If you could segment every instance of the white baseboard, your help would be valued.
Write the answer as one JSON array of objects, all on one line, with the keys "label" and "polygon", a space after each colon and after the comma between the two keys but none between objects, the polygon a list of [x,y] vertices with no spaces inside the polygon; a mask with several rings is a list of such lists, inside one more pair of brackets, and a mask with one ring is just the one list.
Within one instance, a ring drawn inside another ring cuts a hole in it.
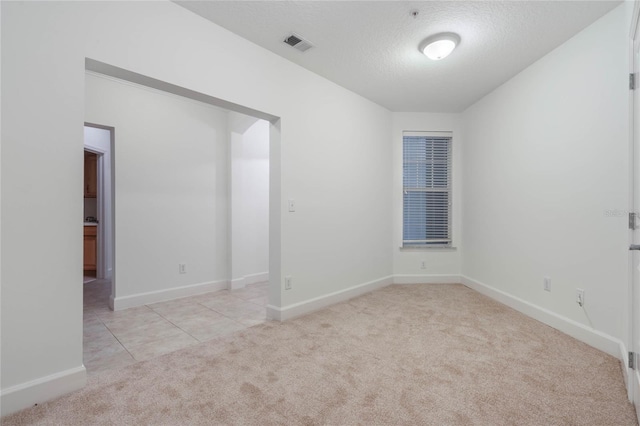
[{"label": "white baseboard", "polygon": [[228,288],[228,280],[217,281],[201,283],[191,285],[144,293],[135,294],[130,296],[116,297],[113,300],[113,310],[120,310],[138,306],[180,298],[213,291],[223,290]]},{"label": "white baseboard", "polygon": [[393,276],[388,276],[376,280],[361,284],[342,290],[305,301],[297,303],[280,308],[270,305],[267,306],[267,318],[274,320],[283,321],[313,312],[334,304],[345,301],[380,288],[393,284]]},{"label": "white baseboard", "polygon": [[264,282],[269,280],[269,275],[268,270],[267,272],[257,273],[244,276],[240,278],[232,279],[229,283],[229,290],[235,290],[243,288],[248,285],[255,284],[255,283]]},{"label": "white baseboard", "polygon": [[269,279],[269,273],[267,270],[266,272],[251,274],[244,277],[246,281],[246,284],[249,285],[268,281]]},{"label": "white baseboard", "polygon": [[272,305],[267,305],[267,315],[269,319],[283,321],[315,311],[391,284],[412,284],[461,283],[472,289],[512,308],[528,316],[544,323],[560,331],[619,359],[627,366],[627,356],[622,343],[619,339],[589,327],[563,316],[475,280],[463,275],[446,275],[394,275],[386,277],[326,295],[280,308]]},{"label": "white baseboard", "polygon": [[37,379],[2,390],[0,400],[1,411],[0,414],[4,416],[35,405],[45,402],[81,388],[85,386],[86,382],[86,370],[84,366],[81,366]]},{"label": "white baseboard", "polygon": [[245,276],[241,278],[233,279],[228,282],[228,289],[231,290],[236,290],[244,288],[246,285]]},{"label": "white baseboard", "polygon": [[461,279],[460,275],[434,274],[428,274],[422,275],[416,274],[412,275],[406,274],[401,275],[393,275],[393,284],[448,284],[461,283]]},{"label": "white baseboard", "polygon": [[622,342],[618,339],[607,334],[591,328],[577,322],[569,318],[565,317],[502,291],[463,275],[461,275],[461,282],[466,286],[506,305],[526,315],[550,326],[572,337],[613,356],[620,359],[620,346]]}]

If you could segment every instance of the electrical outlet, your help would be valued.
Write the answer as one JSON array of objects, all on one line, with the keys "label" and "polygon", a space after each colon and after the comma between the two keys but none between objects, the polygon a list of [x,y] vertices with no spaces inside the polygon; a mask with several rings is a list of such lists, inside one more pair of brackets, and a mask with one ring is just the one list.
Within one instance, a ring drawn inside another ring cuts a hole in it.
[{"label": "electrical outlet", "polygon": [[186,274],[186,264],[184,263],[180,263],[179,266],[179,273],[182,274]]},{"label": "electrical outlet", "polygon": [[427,263],[426,261],[422,261],[421,264],[420,268],[422,269],[426,269],[427,267]]},{"label": "electrical outlet", "polygon": [[551,290],[551,281],[550,277],[544,277],[543,282],[543,286],[544,290],[550,292]]},{"label": "electrical outlet", "polygon": [[585,302],[585,292],[583,289],[577,288],[576,289],[576,302],[579,306],[583,307]]},{"label": "electrical outlet", "polygon": [[291,290],[292,288],[292,277],[290,276],[286,276],[285,279],[285,290]]}]

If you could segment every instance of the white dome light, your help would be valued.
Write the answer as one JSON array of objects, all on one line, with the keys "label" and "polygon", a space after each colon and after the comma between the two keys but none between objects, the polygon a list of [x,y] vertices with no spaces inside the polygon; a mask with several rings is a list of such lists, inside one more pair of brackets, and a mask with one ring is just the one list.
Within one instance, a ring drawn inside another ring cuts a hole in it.
[{"label": "white dome light", "polygon": [[455,48],[460,41],[460,37],[456,34],[452,33],[443,33],[427,38],[420,46],[420,50],[429,58],[433,60],[440,60],[448,56]]}]

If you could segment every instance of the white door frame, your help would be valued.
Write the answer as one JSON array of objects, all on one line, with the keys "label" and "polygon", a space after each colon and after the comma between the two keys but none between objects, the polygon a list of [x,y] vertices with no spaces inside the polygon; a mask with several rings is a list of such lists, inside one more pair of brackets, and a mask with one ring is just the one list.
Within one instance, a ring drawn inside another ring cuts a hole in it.
[{"label": "white door frame", "polygon": [[[629,90],[629,109],[630,113],[629,120],[630,146],[630,212],[634,215],[636,222],[636,229],[630,231],[630,243],[635,244],[640,244],[640,90],[636,81],[636,90]],[[629,258],[630,281],[628,292],[629,296],[628,309],[628,334],[627,341],[629,350],[638,354],[640,350],[640,251],[631,251]],[[629,51],[629,73],[634,74],[637,81],[639,69],[637,64],[640,60],[640,3],[635,1],[630,34]],[[629,359],[626,359],[627,387],[629,399],[636,405],[636,413],[640,423],[640,378],[638,365],[635,369],[628,368]]]}]

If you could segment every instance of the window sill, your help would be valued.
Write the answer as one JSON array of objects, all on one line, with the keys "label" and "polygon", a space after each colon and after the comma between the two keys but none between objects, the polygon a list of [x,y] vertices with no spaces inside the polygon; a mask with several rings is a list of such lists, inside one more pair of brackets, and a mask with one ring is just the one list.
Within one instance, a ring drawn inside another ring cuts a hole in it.
[{"label": "window sill", "polygon": [[435,247],[415,246],[404,246],[399,248],[400,251],[403,252],[425,251],[436,252],[453,252],[457,251],[457,247]]}]

